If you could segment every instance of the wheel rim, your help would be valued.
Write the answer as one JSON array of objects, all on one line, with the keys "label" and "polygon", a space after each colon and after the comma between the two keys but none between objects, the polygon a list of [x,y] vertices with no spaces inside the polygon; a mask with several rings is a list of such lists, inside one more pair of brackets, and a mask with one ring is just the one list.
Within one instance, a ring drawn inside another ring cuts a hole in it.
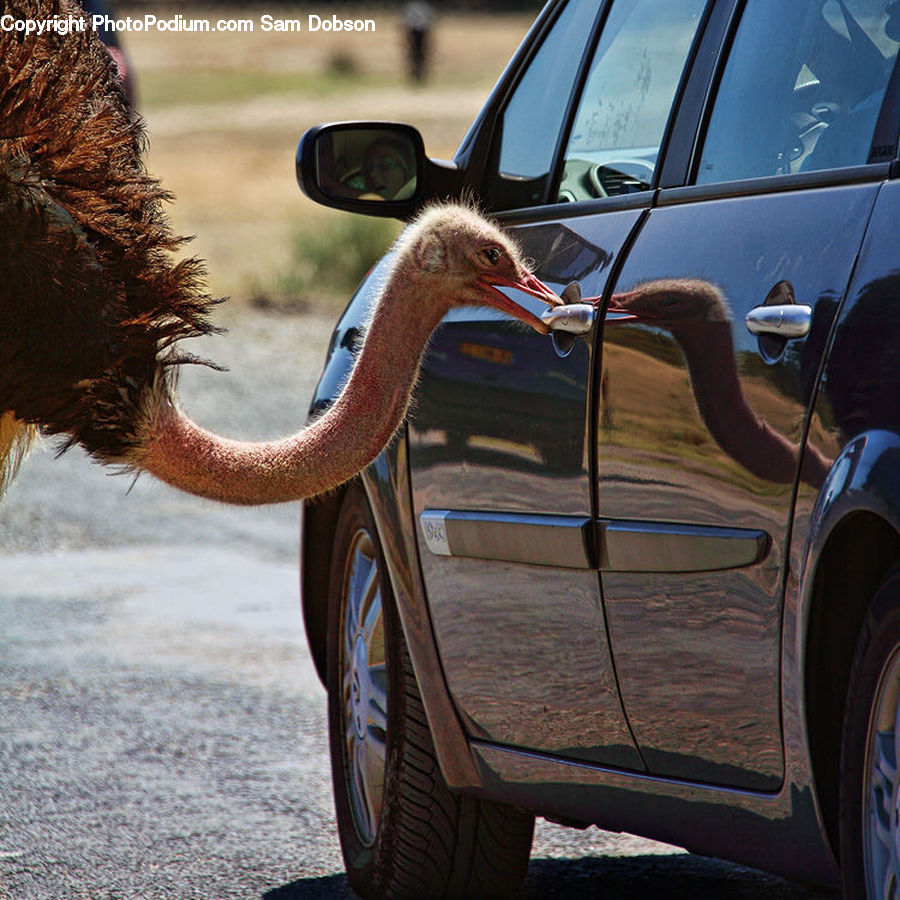
[{"label": "wheel rim", "polygon": [[882,671],[875,697],[867,735],[863,803],[863,846],[867,891],[867,897],[897,900],[900,896],[900,709],[900,648],[896,648]]},{"label": "wheel rim", "polygon": [[380,822],[386,758],[387,693],[382,596],[374,545],[367,531],[361,528],[354,536],[348,553],[344,579],[340,669],[344,718],[343,738],[344,762],[350,808],[360,841],[367,846],[374,844]]}]

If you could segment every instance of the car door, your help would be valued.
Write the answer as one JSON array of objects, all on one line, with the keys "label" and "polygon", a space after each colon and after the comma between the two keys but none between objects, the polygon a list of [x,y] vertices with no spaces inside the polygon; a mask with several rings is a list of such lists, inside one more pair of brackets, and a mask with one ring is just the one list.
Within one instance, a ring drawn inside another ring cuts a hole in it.
[{"label": "car door", "polygon": [[[602,581],[608,627],[627,716],[643,758],[653,774],[760,790],[775,790],[784,778],[780,726],[781,605],[785,579],[795,576],[785,555],[796,483],[818,490],[829,468],[829,454],[804,445],[809,400],[831,324],[849,280],[871,210],[894,150],[879,134],[881,108],[898,46],[885,27],[884,4],[858,0],[787,4],[779,0],[747,0],[693,166],[693,187],[662,191],[616,281],[605,319],[597,439],[598,509],[604,533]],[[829,446],[827,433],[815,444]]]},{"label": "car door", "polygon": [[[420,559],[441,659],[452,695],[472,737],[635,770],[644,769],[623,713],[608,644],[593,544],[592,446],[588,439],[594,381],[594,348],[587,337],[566,348],[483,309],[451,312],[435,335],[424,363],[409,427],[412,491],[420,529]],[[561,292],[574,281],[585,294],[602,294],[621,253],[650,207],[654,168],[673,101],[706,4],[699,0],[673,5],[659,0],[617,0],[604,4],[572,2],[562,6],[496,119],[487,123],[498,135],[485,194],[537,264],[538,276]],[[554,164],[566,145],[565,166]]]}]

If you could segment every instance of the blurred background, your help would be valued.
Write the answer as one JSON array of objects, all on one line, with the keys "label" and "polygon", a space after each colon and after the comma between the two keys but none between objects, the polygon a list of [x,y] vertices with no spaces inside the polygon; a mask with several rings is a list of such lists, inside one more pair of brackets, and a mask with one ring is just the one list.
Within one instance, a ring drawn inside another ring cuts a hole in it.
[{"label": "blurred background", "polygon": [[[131,1],[114,5],[117,16],[155,14],[161,18],[179,13],[186,18],[245,18],[255,20],[254,33],[121,32],[117,39],[130,61],[138,113],[145,119],[149,140],[147,167],[176,196],[170,211],[177,232],[197,236],[187,250],[207,260],[213,294],[270,311],[338,313],[363,274],[399,231],[399,222],[334,212],[317,206],[301,195],[294,176],[294,155],[299,136],[310,125],[340,119],[381,119],[407,122],[421,130],[430,157],[450,158],[539,10],[542,2],[524,2],[432,4],[424,78],[417,81],[410,77],[408,57],[408,3],[336,4],[326,7],[225,2],[212,6],[189,3],[162,5]],[[376,33],[265,33],[259,27],[260,15],[306,20],[309,13],[376,20]]]}]

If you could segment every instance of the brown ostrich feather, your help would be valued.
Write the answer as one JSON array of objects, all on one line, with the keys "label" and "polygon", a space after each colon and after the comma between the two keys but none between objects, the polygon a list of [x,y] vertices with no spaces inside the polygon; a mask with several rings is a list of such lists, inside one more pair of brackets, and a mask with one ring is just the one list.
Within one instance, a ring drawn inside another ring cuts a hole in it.
[{"label": "brown ostrich feather", "polygon": [[12,412],[0,414],[0,497],[5,491],[7,486],[15,476],[22,460],[27,453],[36,435],[36,427],[27,425],[16,419]]},{"label": "brown ostrich feather", "polygon": [[[373,308],[371,324],[343,389],[327,411],[296,433],[270,442],[242,442],[215,435],[190,420],[175,403],[173,383],[177,364],[195,360],[177,351],[178,341],[214,330],[207,319],[212,301],[203,287],[204,270],[196,260],[176,262],[173,254],[182,241],[171,234],[162,210],[166,194],[141,166],[142,130],[126,110],[111,59],[90,30],[61,35],[51,30],[42,35],[0,32],[0,411],[8,437],[0,436],[0,453],[13,463],[28,441],[16,421],[83,445],[95,458],[149,473],[175,487],[207,498],[238,504],[283,502],[318,495],[346,482],[376,458],[402,424],[429,336],[452,307],[487,305],[545,334],[549,326],[502,290],[515,288],[554,307],[562,300],[536,277],[508,236],[469,207],[451,204],[426,210],[404,233]],[[76,14],[69,0],[7,0],[4,11],[17,19],[45,20]]]},{"label": "brown ostrich feather", "polygon": [[[0,450],[12,464],[11,419],[68,437],[63,448],[77,442],[103,462],[129,458],[137,442],[136,419],[153,384],[170,390],[173,366],[193,359],[174,350],[178,340],[214,331],[207,317],[213,302],[205,290],[205,269],[197,259],[175,261],[174,253],[185,240],[172,234],[162,207],[170,196],[145,171],[141,157],[144,144],[143,126],[125,107],[114,64],[90,26],[84,32],[31,34],[0,32],[0,414],[6,424]],[[68,0],[6,0],[2,10],[16,19],[48,20],[56,16],[82,15],[80,8]]]}]

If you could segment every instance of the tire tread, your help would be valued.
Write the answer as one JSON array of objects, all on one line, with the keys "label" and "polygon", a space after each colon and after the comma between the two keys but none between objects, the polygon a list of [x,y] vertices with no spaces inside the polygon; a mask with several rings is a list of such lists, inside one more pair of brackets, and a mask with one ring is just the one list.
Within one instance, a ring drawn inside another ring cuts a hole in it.
[{"label": "tire tread", "polygon": [[350,885],[360,895],[381,900],[476,898],[503,897],[515,893],[525,877],[533,834],[534,816],[504,805],[452,792],[445,782],[438,763],[433,740],[389,584],[381,579],[385,640],[388,651],[388,741],[380,825],[373,846],[361,846],[348,804],[342,730],[344,719],[338,682],[338,652],[343,604],[341,592],[345,548],[355,529],[365,528],[375,544],[379,572],[386,572],[372,514],[362,486],[356,482],[346,493],[338,515],[331,577],[328,657],[330,737],[336,809],[342,849]]},{"label": "tire tread", "polygon": [[399,751],[398,806],[393,863],[382,896],[395,899],[416,897],[453,898],[502,897],[514,892],[524,878],[533,834],[534,818],[514,808],[453,793],[446,785],[441,774],[408,652],[403,645],[400,650],[404,683],[404,719],[407,725]]}]

